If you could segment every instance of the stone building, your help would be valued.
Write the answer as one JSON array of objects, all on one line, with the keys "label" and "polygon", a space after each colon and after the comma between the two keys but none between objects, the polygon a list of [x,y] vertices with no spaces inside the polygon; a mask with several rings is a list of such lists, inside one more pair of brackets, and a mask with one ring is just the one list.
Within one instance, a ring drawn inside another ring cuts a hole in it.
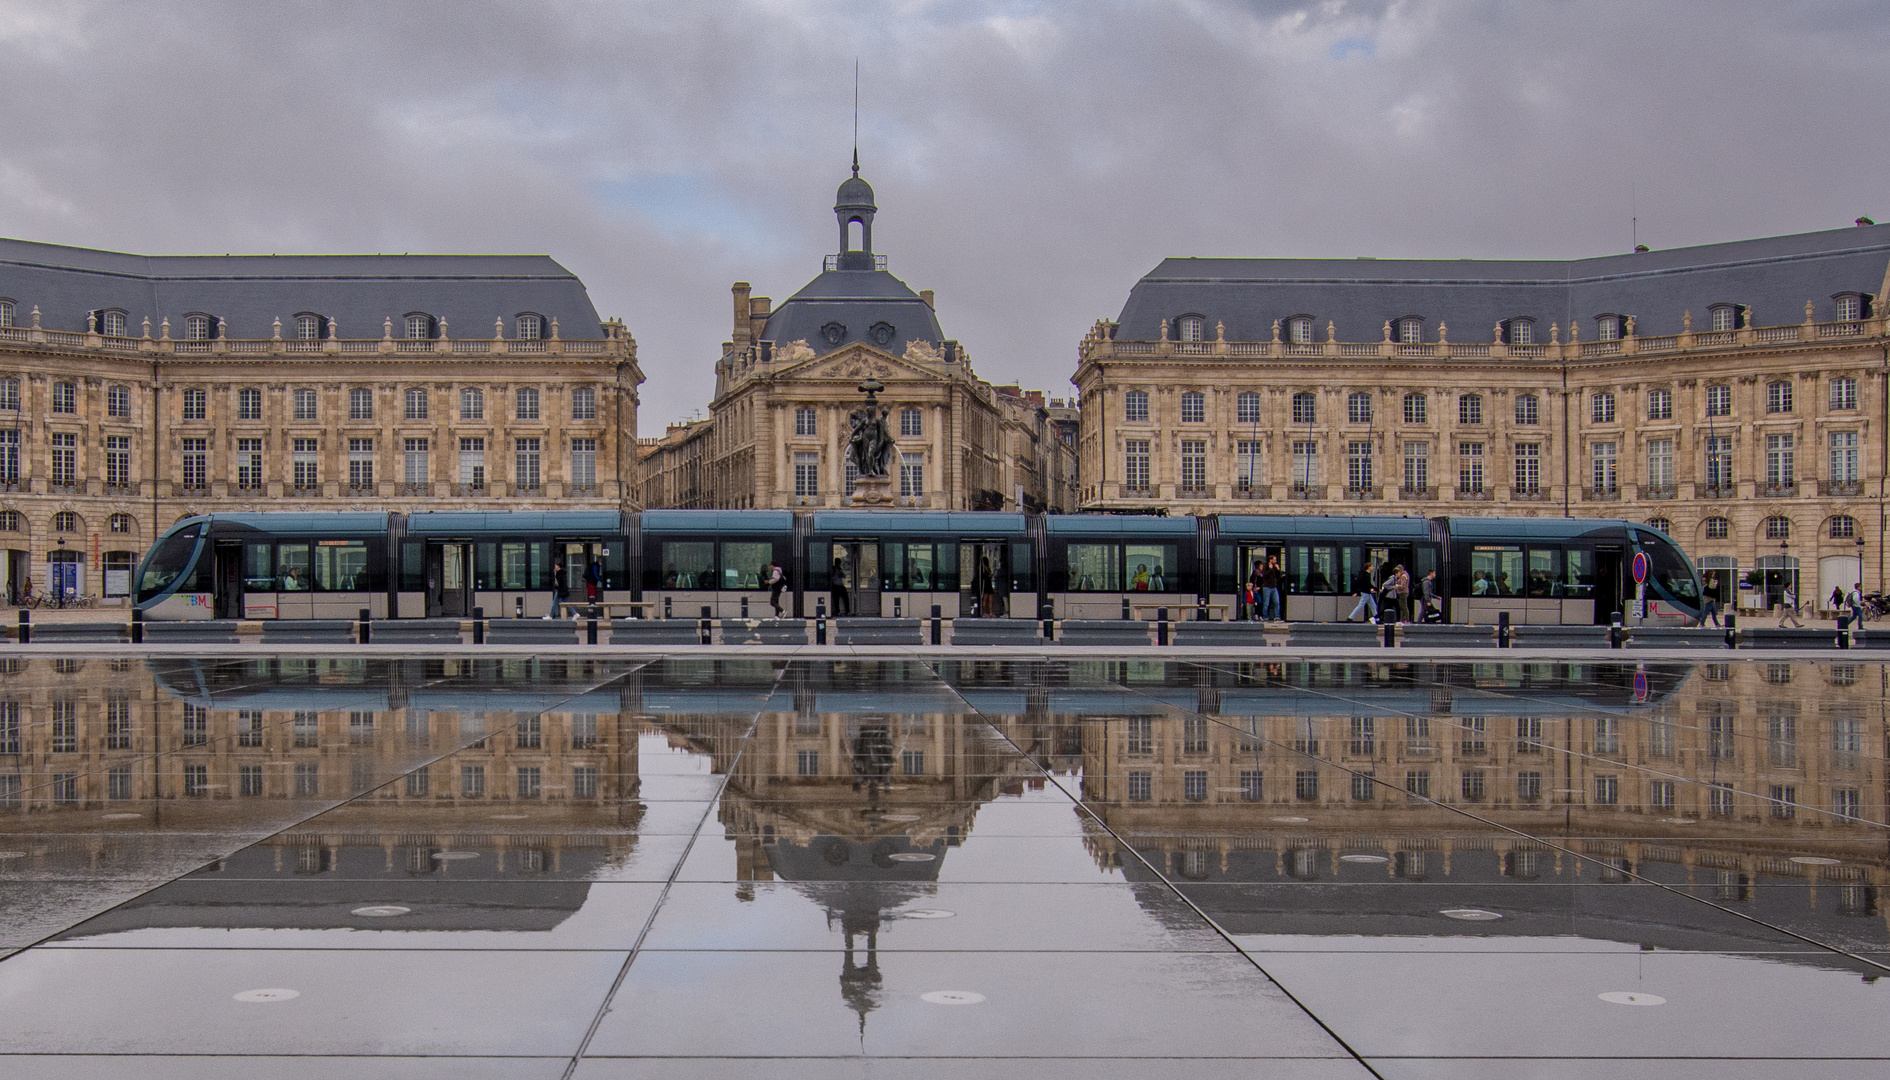
[{"label": "stone building", "polygon": [[600,320],[580,280],[545,256],[280,256],[154,257],[0,240],[0,548],[0,580],[11,597],[30,576],[37,589],[123,596],[133,564],[160,531],[182,516],[212,511],[616,508],[634,505],[636,406],[641,381],[634,342],[621,322]]},{"label": "stone building", "polygon": [[1089,510],[1249,513],[1626,517],[1665,528],[1710,572],[1724,602],[1760,607],[1795,576],[1807,601],[1864,579],[1867,589],[1883,587],[1885,375],[1890,225],[1568,261],[1168,259],[1135,286],[1117,321],[1097,323],[1080,345],[1082,506]]},{"label": "stone building", "polygon": [[[1074,475],[1073,460],[1045,469],[1036,458],[1064,453],[1043,439],[1048,414],[1007,400],[972,370],[969,355],[957,341],[943,337],[930,290],[915,292],[886,270],[886,256],[873,252],[874,195],[856,167],[838,191],[835,210],[840,232],[840,251],[826,257],[824,271],[776,309],[744,281],[733,284],[733,331],[715,368],[716,386],[706,432],[647,446],[644,458],[645,491],[667,500],[646,505],[730,508],[843,507],[853,501],[852,467],[845,454],[849,413],[861,403],[860,382],[871,377],[886,385],[880,400],[890,409],[896,445],[897,502],[900,507],[994,510],[1071,505],[1073,491],[1046,491],[1044,478]],[[706,501],[684,502],[668,478],[689,474],[685,459],[705,459]],[[1021,468],[1012,456],[1020,451],[1032,455]]]}]

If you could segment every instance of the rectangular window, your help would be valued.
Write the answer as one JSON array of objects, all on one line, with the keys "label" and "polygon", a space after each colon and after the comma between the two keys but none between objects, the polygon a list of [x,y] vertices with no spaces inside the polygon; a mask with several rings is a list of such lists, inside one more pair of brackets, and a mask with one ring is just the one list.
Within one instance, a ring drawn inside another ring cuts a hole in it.
[{"label": "rectangular window", "polygon": [[1860,479],[1859,437],[1857,432],[1831,432],[1830,437],[1830,478],[1834,484],[1856,484]]},{"label": "rectangular window", "polygon": [[1593,490],[1598,494],[1612,494],[1618,491],[1618,479],[1616,453],[1616,444],[1612,442],[1598,442],[1591,445],[1591,480]]},{"label": "rectangular window", "polygon": [[540,391],[530,387],[517,389],[515,397],[515,418],[521,420],[538,420],[540,416]]},{"label": "rectangular window", "polygon": [[258,710],[239,710],[237,716],[237,746],[247,748],[261,748],[264,744],[265,725],[263,712]]},{"label": "rectangular window", "polygon": [[311,438],[298,438],[293,440],[292,453],[293,485],[297,489],[306,491],[319,488],[318,463],[318,440]]},{"label": "rectangular window", "polygon": [[56,414],[76,414],[76,385],[68,382],[55,382],[52,388],[52,406],[51,411]]},{"label": "rectangular window", "polygon": [[1153,722],[1149,717],[1130,718],[1125,725],[1125,752],[1132,755],[1144,755],[1151,754],[1154,748],[1153,733]]},{"label": "rectangular window", "polygon": [[573,438],[571,442],[571,482],[574,488],[581,490],[595,489],[597,482],[597,438]]},{"label": "rectangular window", "polygon": [[321,793],[319,768],[318,763],[295,763],[294,770],[295,795],[299,797],[319,797]]},{"label": "rectangular window", "polygon": [[1595,777],[1594,783],[1595,791],[1594,801],[1598,805],[1610,806],[1618,804],[1619,788],[1619,781],[1617,776],[1611,775],[1600,775]]},{"label": "rectangular window", "polygon": [[482,797],[485,793],[485,770],[483,765],[461,765],[461,796],[467,798],[475,798]]},{"label": "rectangular window", "polygon": [[1673,781],[1651,781],[1650,786],[1650,801],[1654,808],[1662,810],[1671,811],[1675,806],[1675,785]]},{"label": "rectangular window", "polygon": [[1313,393],[1303,392],[1294,394],[1292,401],[1292,421],[1296,424],[1312,424],[1316,422],[1316,397]]},{"label": "rectangular window", "polygon": [[1236,489],[1248,492],[1259,486],[1264,477],[1261,468],[1261,442],[1252,440],[1240,440],[1237,444],[1236,467]]},{"label": "rectangular window", "polygon": [[403,445],[403,482],[408,485],[427,485],[430,481],[429,452],[429,441],[425,438],[405,438]]},{"label": "rectangular window", "polygon": [[1483,401],[1480,395],[1470,394],[1459,396],[1459,423],[1467,425],[1480,425],[1483,421]]},{"label": "rectangular window", "polygon": [[131,397],[130,390],[123,386],[114,385],[107,388],[107,416],[115,418],[129,418],[131,414]]},{"label": "rectangular window", "polygon": [[1768,486],[1779,487],[1795,484],[1795,465],[1794,458],[1795,436],[1788,433],[1766,435],[1766,479]]},{"label": "rectangular window", "polygon": [[106,446],[106,485],[117,488],[127,488],[131,482],[131,460],[129,436],[107,436],[105,440]]},{"label": "rectangular window", "polygon": [[1839,788],[1833,790],[1833,809],[1836,816],[1842,819],[1857,820],[1861,818],[1861,794],[1858,788]]},{"label": "rectangular window", "polygon": [[1181,420],[1185,423],[1205,423],[1205,395],[1197,391],[1188,391],[1181,394]]},{"label": "rectangular window", "polygon": [[900,416],[900,436],[910,438],[921,437],[923,433],[923,415],[921,410],[913,408],[901,409]]},{"label": "rectangular window", "polygon": [[1539,408],[1537,396],[1525,394],[1517,397],[1515,401],[1515,422],[1520,425],[1534,425],[1539,423]]},{"label": "rectangular window", "polygon": [[593,766],[575,766],[573,770],[572,789],[572,797],[580,799],[596,799],[598,790],[598,769]]},{"label": "rectangular window", "polygon": [[366,388],[355,388],[350,390],[350,397],[349,420],[371,420],[373,416],[373,392]]},{"label": "rectangular window", "polygon": [[1615,718],[1597,718],[1594,722],[1594,754],[1610,756],[1618,756],[1621,752],[1621,721]]},{"label": "rectangular window", "polygon": [[207,439],[199,438],[182,438],[182,484],[185,489],[201,490],[208,487],[208,464]]},{"label": "rectangular window", "polygon": [[76,702],[68,700],[54,700],[51,704],[51,751],[55,753],[71,753],[78,751],[78,723]]},{"label": "rectangular window", "polygon": [[352,488],[359,490],[365,490],[372,487],[374,480],[374,467],[373,438],[354,438],[349,440],[349,483]]},{"label": "rectangular window", "polygon": [[1487,718],[1480,716],[1463,717],[1460,725],[1461,729],[1459,751],[1461,755],[1470,756],[1481,755],[1487,752]]},{"label": "rectangular window", "polygon": [[1709,436],[1705,439],[1706,453],[1706,483],[1709,488],[1725,490],[1733,486],[1733,438],[1729,436]]},{"label": "rectangular window", "polygon": [[1133,770],[1128,773],[1127,780],[1127,797],[1129,801],[1141,802],[1148,801],[1152,798],[1152,773],[1144,770]]},{"label": "rectangular window", "polygon": [[1730,416],[1732,399],[1731,389],[1730,385],[1711,385],[1706,388],[1706,416],[1711,417],[1721,417]]},{"label": "rectangular window", "polygon": [[1795,817],[1796,797],[1796,787],[1789,785],[1770,785],[1769,801],[1771,817],[1778,819],[1790,819]]},{"label": "rectangular window", "polygon": [[1203,801],[1207,799],[1208,791],[1207,772],[1203,770],[1188,770],[1183,772],[1183,791],[1184,799],[1188,801]]},{"label": "rectangular window", "polygon": [[76,483],[76,433],[52,433],[51,438],[51,482],[56,485],[72,485]]},{"label": "rectangular window", "polygon": [[317,392],[310,388],[299,388],[292,391],[292,411],[293,419],[299,421],[313,421],[317,419]]},{"label": "rectangular window", "polygon": [[1542,799],[1542,773],[1538,771],[1522,771],[1517,774],[1517,797],[1520,802],[1536,802]]},{"label": "rectangular window", "polygon": [[429,402],[427,390],[421,388],[410,388],[405,392],[404,399],[405,405],[404,416],[405,420],[424,420],[429,418]]},{"label": "rectangular window", "polygon": [[1423,394],[1413,393],[1405,395],[1403,402],[1404,423],[1409,424],[1427,424],[1427,397]]},{"label": "rectangular window", "polygon": [[921,776],[925,774],[924,754],[923,750],[908,749],[901,752],[901,771],[904,776]]},{"label": "rectangular window", "polygon": [[206,418],[207,404],[207,392],[201,389],[185,389],[182,393],[182,420],[202,420]]},{"label": "rectangular window", "polygon": [[820,489],[819,479],[820,455],[816,452],[796,452],[794,456],[794,473],[795,493],[796,497],[818,497]]},{"label": "rectangular window", "polygon": [[1296,489],[1303,491],[1311,491],[1320,483],[1320,476],[1318,446],[1317,442],[1309,440],[1295,440],[1293,444],[1293,483]]},{"label": "rectangular window", "polygon": [[922,461],[902,462],[900,467],[901,497],[919,498],[924,495],[924,465]]},{"label": "rectangular window", "polygon": [[430,767],[423,765],[409,773],[406,778],[405,792],[408,797],[419,798],[424,798],[430,795]]},{"label": "rectangular window", "polygon": [[20,407],[20,379],[8,377],[0,380],[0,410],[9,411],[18,411]]},{"label": "rectangular window", "polygon": [[815,409],[802,407],[795,410],[794,421],[795,426],[794,432],[797,437],[812,437],[817,435],[817,415]]},{"label": "rectangular window", "polygon": [[1360,492],[1371,490],[1373,483],[1372,442],[1362,440],[1348,441],[1347,450],[1347,486],[1349,491]]},{"label": "rectangular window", "polygon": [[201,797],[207,793],[209,780],[207,766],[202,764],[184,764],[183,769],[183,794],[188,797]]},{"label": "rectangular window", "polygon": [[484,420],[484,393],[482,389],[475,387],[467,387],[461,389],[459,414],[461,420]]},{"label": "rectangular window", "polygon": [[128,750],[132,748],[132,728],[130,698],[116,693],[106,699],[106,750]]},{"label": "rectangular window", "polygon": [[1295,774],[1295,797],[1300,800],[1307,801],[1317,800],[1319,795],[1318,773],[1314,770],[1298,770]]},{"label": "rectangular window", "polygon": [[520,491],[535,491],[541,487],[541,460],[540,439],[533,437],[522,437],[515,440],[515,484]]},{"label": "rectangular window", "polygon": [[254,388],[243,388],[237,392],[237,412],[239,420],[262,420],[263,401],[261,390]]},{"label": "rectangular window", "polygon": [[319,714],[309,711],[295,711],[293,715],[292,725],[293,743],[295,748],[313,749],[319,747]]},{"label": "rectangular window", "polygon": [[1405,779],[1405,787],[1407,794],[1420,798],[1428,799],[1430,795],[1430,787],[1431,775],[1429,771],[1423,770],[1407,771]]},{"label": "rectangular window", "polygon": [[237,439],[236,461],[237,467],[237,485],[240,489],[257,490],[264,486],[263,462],[263,440],[255,438]]},{"label": "rectangular window", "polygon": [[1542,752],[1543,724],[1541,718],[1531,717],[1517,718],[1517,740],[1516,753],[1533,754]]},{"label": "rectangular window", "polygon": [[483,490],[486,485],[485,442],[484,437],[462,437],[459,441],[459,483],[465,488],[475,491]]},{"label": "rectangular window", "polygon": [[1369,771],[1351,774],[1351,798],[1355,801],[1370,801],[1374,799],[1376,794],[1375,774]]},{"label": "rectangular window", "polygon": [[110,769],[108,775],[108,798],[115,801],[124,801],[134,798],[134,786],[131,766],[115,766]]},{"label": "rectangular window", "polygon": [[0,430],[0,481],[9,482],[17,482],[20,477],[19,462],[20,433],[18,429]]},{"label": "rectangular window", "polygon": [[1375,719],[1368,717],[1353,717],[1350,721],[1350,738],[1348,744],[1349,755],[1370,757],[1375,755]]},{"label": "rectangular window", "polygon": [[1181,488],[1187,491],[1202,491],[1206,489],[1206,479],[1207,465],[1206,444],[1205,440],[1181,440]]},{"label": "rectangular window", "polygon": [[1732,783],[1710,783],[1708,787],[1709,799],[1709,813],[1718,816],[1731,816],[1735,813],[1734,790]]},{"label": "rectangular window", "polygon": [[1591,422],[1598,424],[1609,424],[1615,422],[1615,399],[1613,394],[1608,392],[1594,394],[1591,398]]},{"label": "rectangular window", "polygon": [[1766,410],[1768,414],[1788,413],[1793,411],[1793,386],[1789,381],[1770,382],[1767,387],[1767,406]]},{"label": "rectangular window", "polygon": [[1251,425],[1260,423],[1261,405],[1261,399],[1259,393],[1249,392],[1242,392],[1237,399],[1237,414],[1236,419],[1238,423]]},{"label": "rectangular window", "polygon": [[1457,489],[1461,493],[1481,493],[1484,489],[1485,476],[1484,469],[1484,444],[1480,442],[1461,442],[1458,446],[1459,480]]},{"label": "rectangular window", "polygon": [[1132,423],[1147,423],[1149,416],[1149,402],[1148,395],[1145,391],[1133,390],[1126,393],[1124,399],[1124,421]]},{"label": "rectangular window", "polygon": [[264,795],[264,768],[260,765],[238,765],[239,795],[247,797],[258,797]]},{"label": "rectangular window", "polygon": [[1422,492],[1429,490],[1428,442],[1404,442],[1403,447],[1403,488],[1409,492]]},{"label": "rectangular window", "polygon": [[1653,490],[1663,492],[1671,490],[1674,485],[1674,443],[1672,439],[1651,439],[1648,443],[1648,484]]},{"label": "rectangular window", "polygon": [[577,387],[572,390],[572,419],[583,421],[595,420],[597,415],[596,390],[591,387]]},{"label": "rectangular window", "polygon": [[[1856,378],[1840,377],[1831,380],[1829,388],[1829,409],[1834,410],[1855,410],[1858,406],[1858,386]],[[0,404],[0,408],[5,408],[5,404]]]},{"label": "rectangular window", "polygon": [[820,771],[819,766],[819,751],[812,749],[799,749],[797,753],[797,774],[801,776],[818,776]]},{"label": "rectangular window", "polygon": [[1672,416],[1672,392],[1666,389],[1654,389],[1649,391],[1648,398],[1648,420],[1669,420]]},{"label": "rectangular window", "polygon": [[1132,491],[1148,491],[1150,487],[1150,440],[1133,440],[1125,440],[1125,486]]},{"label": "rectangular window", "polygon": [[1241,770],[1240,775],[1240,782],[1241,800],[1246,801],[1262,801],[1264,794],[1264,773],[1259,770]]},{"label": "rectangular window", "polygon": [[518,766],[516,772],[516,797],[523,799],[541,797],[541,766]]}]

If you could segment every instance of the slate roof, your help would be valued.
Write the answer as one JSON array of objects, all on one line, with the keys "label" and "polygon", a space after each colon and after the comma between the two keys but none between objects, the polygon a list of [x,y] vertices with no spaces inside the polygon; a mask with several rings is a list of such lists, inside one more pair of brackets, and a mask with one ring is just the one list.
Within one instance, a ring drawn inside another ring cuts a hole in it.
[{"label": "slate roof", "polygon": [[602,337],[601,322],[580,279],[546,255],[285,255],[145,256],[0,238],[0,296],[16,302],[19,323],[25,325],[37,305],[44,329],[84,331],[89,311],[113,308],[126,310],[131,333],[138,334],[143,317],[151,317],[154,337],[163,318],[171,319],[173,338],[184,337],[183,315],[200,312],[225,319],[229,338],[269,338],[276,318],[284,320],[284,336],[294,336],[293,315],[309,311],[335,321],[340,338],[379,338],[385,319],[392,318],[399,337],[403,315],[419,311],[448,321],[447,337],[489,338],[497,316],[505,319],[507,338],[515,335],[514,315],[527,312],[558,320],[561,338],[588,339]]},{"label": "slate roof", "polygon": [[1818,321],[1835,319],[1834,295],[1847,292],[1875,295],[1882,291],[1890,258],[1890,225],[1876,225],[1650,252],[1568,260],[1434,260],[1167,258],[1134,286],[1118,320],[1121,340],[1157,340],[1162,320],[1193,313],[1204,316],[1210,338],[1218,321],[1231,341],[1270,340],[1273,321],[1308,314],[1316,320],[1317,340],[1324,341],[1329,320],[1341,341],[1379,341],[1384,323],[1413,315],[1425,318],[1424,341],[1435,341],[1438,322],[1448,323],[1450,341],[1488,343],[1498,322],[1525,315],[1536,319],[1536,342],[1547,342],[1550,323],[1561,324],[1564,342],[1571,319],[1582,323],[1582,340],[1596,339],[1595,316],[1634,315],[1640,337],[1680,333],[1683,312],[1691,310],[1695,332],[1709,330],[1708,307],[1726,302],[1753,307],[1755,326],[1801,323],[1807,299],[1815,300]]},{"label": "slate roof", "polygon": [[[804,339],[818,356],[847,345],[863,341],[900,355],[912,340],[924,341],[936,348],[945,340],[933,309],[900,280],[884,270],[831,270],[823,272],[772,312],[765,325],[761,338],[784,343]],[[893,327],[891,338],[883,345],[871,336],[873,325],[883,322]],[[829,341],[821,331],[828,323],[838,323],[845,331],[837,341]]]}]

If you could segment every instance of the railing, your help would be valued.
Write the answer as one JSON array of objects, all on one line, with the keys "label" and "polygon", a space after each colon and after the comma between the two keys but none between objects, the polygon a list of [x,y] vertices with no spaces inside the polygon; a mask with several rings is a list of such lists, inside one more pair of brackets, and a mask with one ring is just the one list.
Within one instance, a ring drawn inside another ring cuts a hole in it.
[{"label": "railing", "polygon": [[1622,351],[1622,342],[1618,340],[1606,340],[1602,341],[1581,343],[1581,354],[1583,358],[1620,355]]},{"label": "railing", "polygon": [[1766,497],[1795,497],[1798,493],[1798,484],[1794,482],[1781,482],[1777,483],[1769,482],[1761,486],[1761,494]]},{"label": "railing", "polygon": [[1403,358],[1431,358],[1438,355],[1439,346],[1428,344],[1398,344],[1395,349],[1396,356]]},{"label": "railing", "polygon": [[1204,342],[1173,342],[1172,346],[1175,355],[1188,356],[1213,356],[1213,344]]},{"label": "railing", "polygon": [[1721,347],[1738,344],[1739,331],[1714,331],[1694,334],[1694,346],[1701,348]]},{"label": "railing", "polygon": [[1639,348],[1641,352],[1668,351],[1678,348],[1678,336],[1661,336],[1640,339]]},{"label": "railing", "polygon": [[580,485],[576,484],[568,485],[565,490],[565,494],[570,497],[598,497],[601,493],[600,485],[593,483]]},{"label": "railing", "polygon": [[239,479],[233,489],[239,492],[253,495],[266,491],[266,482],[259,480],[247,480]]},{"label": "railing", "polygon": [[1144,355],[1151,356],[1156,354],[1156,343],[1148,342],[1125,342],[1114,345],[1114,352],[1118,355],[1127,355],[1131,356]]},{"label": "railing", "polygon": [[22,479],[0,480],[0,492],[11,493],[28,491],[31,482]]},{"label": "railing", "polygon": [[341,496],[351,498],[370,498],[377,496],[377,488],[373,485],[358,485],[350,484],[341,488]]},{"label": "railing", "polygon": [[318,353],[323,351],[324,342],[317,339],[297,339],[285,342],[285,352],[294,353]]},{"label": "railing", "polygon": [[1677,488],[1670,485],[1646,485],[1641,488],[1641,494],[1643,498],[1659,500],[1664,499],[1673,499],[1677,497]]},{"label": "railing", "polygon": [[432,483],[402,483],[397,486],[396,495],[404,497],[425,497],[432,495]]},{"label": "railing", "polygon": [[[829,254],[825,256],[823,265],[825,271],[837,271],[840,267],[841,256],[837,254]],[[888,265],[887,256],[883,254],[873,254],[873,270],[885,271]],[[849,254],[862,254],[859,252],[850,252]]]},{"label": "railing", "polygon": [[1284,346],[1284,355],[1290,357],[1307,357],[1320,355],[1320,349],[1318,345],[1309,343],[1289,343]]},{"label": "railing", "polygon": [[1719,499],[1731,499],[1737,497],[1737,488],[1735,484],[1728,483],[1723,485],[1714,485],[1710,484],[1697,486],[1695,492],[1696,498]]},{"label": "railing", "polygon": [[317,483],[306,484],[296,483],[289,487],[287,494],[293,497],[303,498],[318,497],[321,493],[321,485]]},{"label": "railing", "polygon": [[113,484],[107,483],[103,489],[106,496],[126,498],[127,497],[139,497],[141,489],[141,483],[134,482],[126,484]]},{"label": "railing", "polygon": [[1270,490],[1266,485],[1256,486],[1236,484],[1232,493],[1233,498],[1243,500],[1262,500],[1270,497]]},{"label": "railing", "polygon": [[1512,489],[1510,498],[1514,501],[1546,501],[1549,497],[1549,490],[1540,487],[1530,488],[1519,488]]},{"label": "railing", "polygon": [[457,497],[482,497],[488,493],[488,487],[484,482],[475,484],[461,483],[451,484],[450,494]]},{"label": "railing", "polygon": [[1378,345],[1345,343],[1340,345],[1340,355],[1351,357],[1372,357],[1378,355]]},{"label": "railing", "polygon": [[380,340],[346,340],[340,342],[340,351],[344,354],[355,354],[376,353],[380,352]]},{"label": "railing", "polygon": [[173,487],[173,496],[184,498],[201,498],[208,497],[211,493],[211,488],[206,484],[192,485],[188,483],[175,483]]},{"label": "railing", "polygon": [[1583,497],[1585,501],[1619,501],[1621,496],[1618,488],[1606,488],[1602,489],[1590,488],[1583,488]]},{"label": "railing", "polygon": [[1241,342],[1239,343],[1229,343],[1228,348],[1229,355],[1241,357],[1263,357],[1269,355],[1269,343],[1259,342]]},{"label": "railing", "polygon": [[1470,489],[1458,488],[1455,492],[1456,499],[1460,501],[1489,501],[1492,497],[1492,491],[1487,488],[1474,488]]},{"label": "railing", "polygon": [[1757,332],[1757,340],[1761,343],[1768,344],[1786,342],[1795,342],[1800,339],[1801,331],[1800,326],[1776,326],[1759,328]]},{"label": "railing", "polygon": [[1382,493],[1380,489],[1375,487],[1349,487],[1345,489],[1343,498],[1349,501],[1374,501],[1382,498]]},{"label": "railing", "polygon": [[1820,482],[1820,490],[1823,495],[1832,497],[1841,496],[1857,496],[1862,494],[1863,486],[1860,481],[1839,481],[1825,480]]},{"label": "railing", "polygon": [[[1492,354],[1492,346],[1487,344],[1451,344],[1449,348],[1453,356],[1461,358],[1489,358]],[[1511,355],[1518,355],[1513,349]]]},{"label": "railing", "polygon": [[1122,493],[1126,495],[1146,497],[1153,495],[1153,489],[1148,486],[1138,486],[1125,484],[1121,489]]},{"label": "railing", "polygon": [[0,341],[29,342],[29,332],[25,328],[15,327],[0,327]]},{"label": "railing", "polygon": [[1855,322],[1817,324],[1816,336],[1821,339],[1827,338],[1859,336],[1865,333],[1862,324]]},{"label": "railing", "polygon": [[1317,487],[1309,486],[1295,483],[1289,490],[1289,498],[1295,500],[1311,501],[1325,498],[1325,492],[1323,486]]},{"label": "railing", "polygon": [[435,344],[432,340],[422,339],[397,339],[395,343],[395,351],[399,353],[430,353],[435,351]]},{"label": "railing", "polygon": [[48,483],[47,494],[64,495],[85,495],[85,485],[83,481],[74,481],[72,482],[58,482]]},{"label": "railing", "polygon": [[1421,487],[1417,488],[1401,486],[1399,490],[1399,496],[1401,500],[1432,500],[1436,498],[1436,490],[1431,487]]}]

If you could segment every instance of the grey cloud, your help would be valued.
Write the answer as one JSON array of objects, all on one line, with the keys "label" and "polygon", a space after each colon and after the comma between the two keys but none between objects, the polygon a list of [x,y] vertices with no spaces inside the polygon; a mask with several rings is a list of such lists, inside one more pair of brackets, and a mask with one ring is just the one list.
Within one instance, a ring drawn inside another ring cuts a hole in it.
[{"label": "grey cloud", "polygon": [[937,289],[943,327],[966,343],[985,377],[1063,390],[1084,327],[1118,310],[1133,281],[1167,255],[1563,257],[1625,250],[1632,204],[1643,241],[1662,247],[1836,226],[1861,213],[1890,214],[1879,200],[1886,152],[1872,137],[1889,16],[1874,4],[1281,2],[645,3],[66,3],[18,0],[0,5],[0,234],[152,253],[248,251],[509,251],[550,253],[585,279],[600,312],[626,317],[643,348],[646,434],[706,403],[733,279],[782,299],[811,277],[836,239],[828,209],[851,147],[851,63],[863,62],[862,161],[881,198],[876,243],[913,287]]}]

